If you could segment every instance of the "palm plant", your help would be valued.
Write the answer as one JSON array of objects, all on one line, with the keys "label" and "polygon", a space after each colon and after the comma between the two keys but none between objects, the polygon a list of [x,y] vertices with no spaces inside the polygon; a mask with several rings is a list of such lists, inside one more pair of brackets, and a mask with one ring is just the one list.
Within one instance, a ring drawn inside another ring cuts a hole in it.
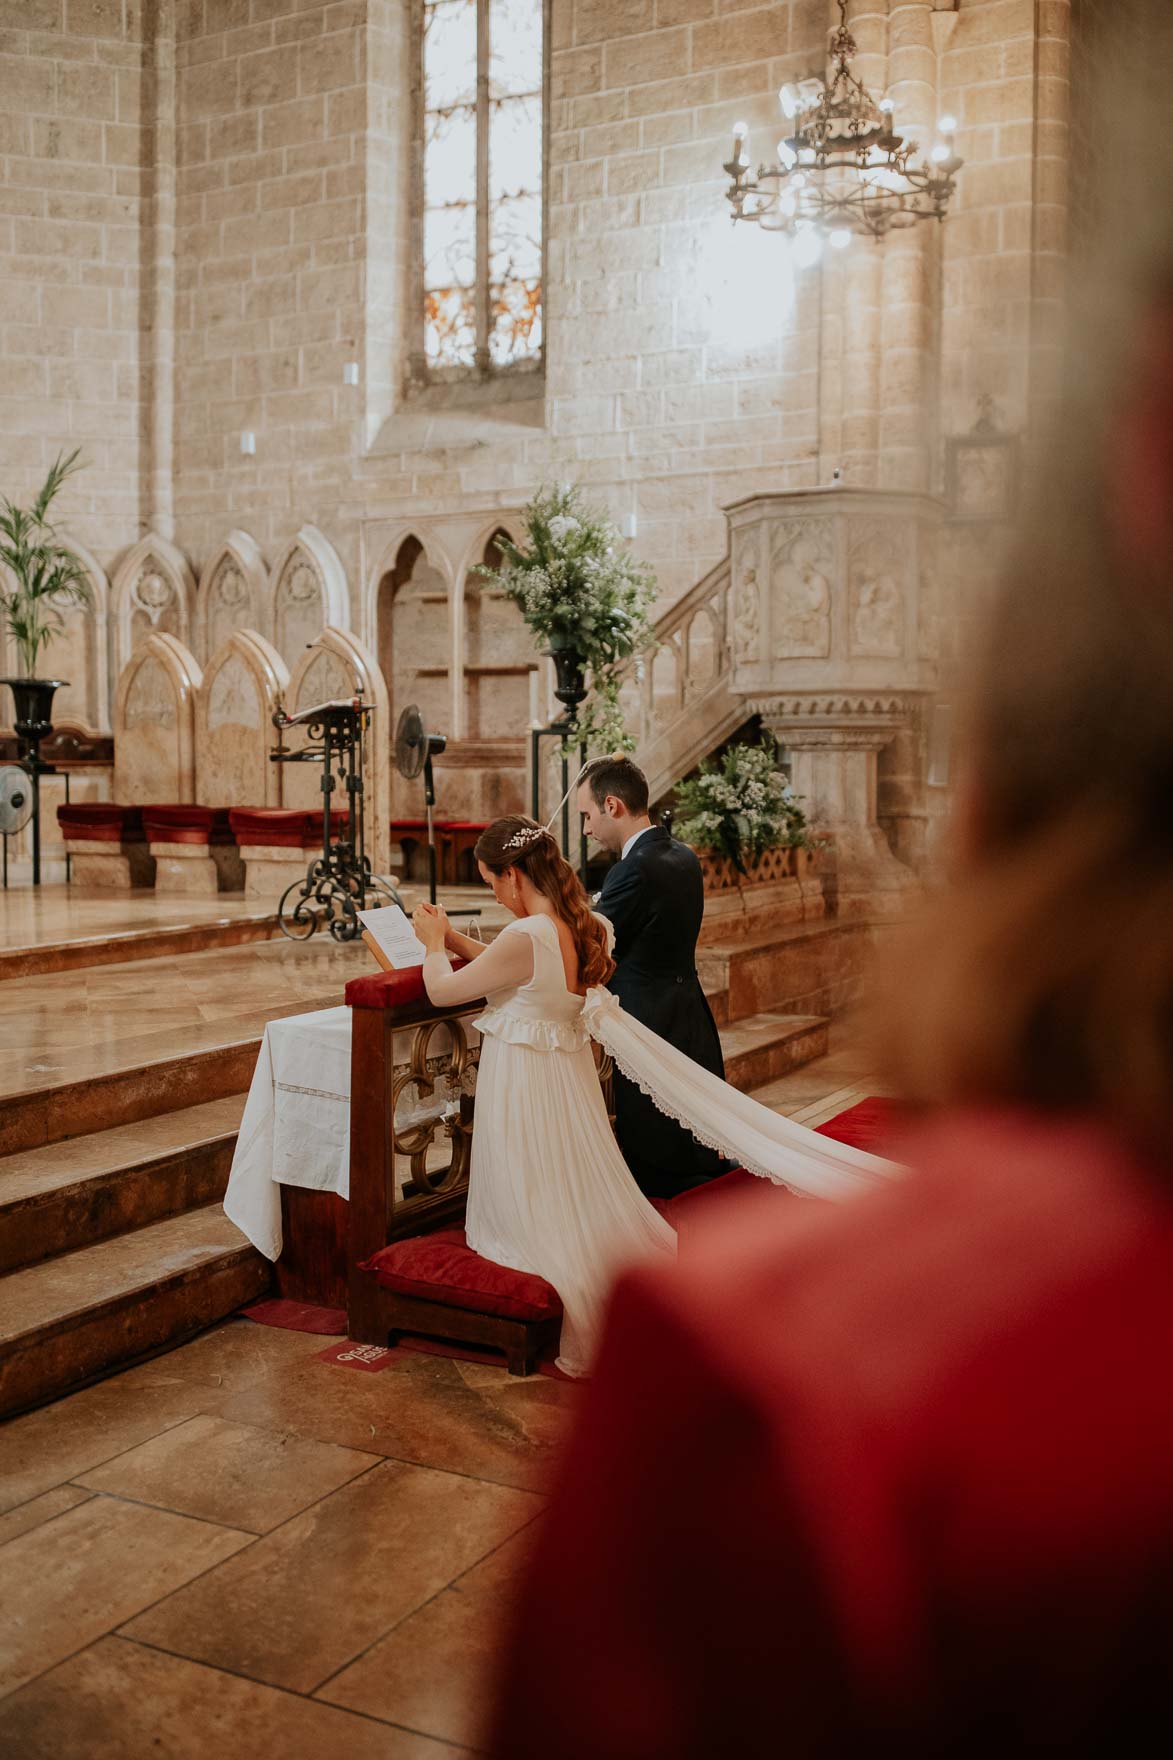
[{"label": "palm plant", "polygon": [[13,588],[0,583],[0,605],[26,677],[35,677],[37,660],[42,648],[63,624],[63,608],[70,604],[90,606],[93,592],[83,563],[59,538],[48,514],[66,479],[79,467],[80,447],[67,455],[58,455],[32,505],[22,508],[7,498],[0,498],[0,559],[15,580]]}]

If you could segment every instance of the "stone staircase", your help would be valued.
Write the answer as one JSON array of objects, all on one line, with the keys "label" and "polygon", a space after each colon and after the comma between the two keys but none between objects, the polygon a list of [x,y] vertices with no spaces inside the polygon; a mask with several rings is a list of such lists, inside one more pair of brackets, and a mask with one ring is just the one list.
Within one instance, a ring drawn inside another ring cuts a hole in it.
[{"label": "stone staircase", "polygon": [[[272,970],[264,996],[246,992],[236,936],[230,934],[178,959],[155,960],[155,936],[142,938],[142,962],[126,972],[136,953],[120,936],[107,971],[88,953],[87,970],[111,995],[110,1043],[88,1047],[47,1053],[43,1035],[23,1057],[7,1054],[0,1094],[0,1417],[35,1405],[201,1331],[270,1287],[271,1268],[223,1215],[221,1206],[243,1107],[267,1018],[337,1004],[345,978],[364,966],[362,951],[278,943],[243,952]],[[147,1019],[154,996],[179,990],[196,995],[224,991],[223,1019],[195,1019],[180,1033],[133,1035],[133,1009],[139,998]],[[12,1018],[31,996],[47,1018],[68,1010],[73,960],[61,970],[0,984],[0,1017]]]}]

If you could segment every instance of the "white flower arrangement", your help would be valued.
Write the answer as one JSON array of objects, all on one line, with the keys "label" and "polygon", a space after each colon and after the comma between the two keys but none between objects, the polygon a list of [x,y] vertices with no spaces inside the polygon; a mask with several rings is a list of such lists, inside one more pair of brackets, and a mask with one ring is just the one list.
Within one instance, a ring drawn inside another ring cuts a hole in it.
[{"label": "white flower arrangement", "polygon": [[805,816],[785,775],[779,769],[778,747],[768,733],[759,745],[731,744],[718,763],[704,764],[694,777],[678,785],[675,794],[675,831],[680,838],[698,848],[711,849],[727,855],[743,874],[749,861],[757,861],[767,849],[779,847],[813,848]]},{"label": "white flower arrangement", "polygon": [[618,700],[624,662],[650,644],[656,585],[652,571],[631,557],[613,524],[605,515],[585,506],[578,486],[561,485],[538,493],[523,511],[528,546],[523,548],[500,538],[503,563],[499,569],[480,568],[481,574],[493,577],[518,607],[534,634],[553,648],[574,650],[589,671],[589,691],[572,734],[594,750],[630,749],[634,743],[627,732]]}]

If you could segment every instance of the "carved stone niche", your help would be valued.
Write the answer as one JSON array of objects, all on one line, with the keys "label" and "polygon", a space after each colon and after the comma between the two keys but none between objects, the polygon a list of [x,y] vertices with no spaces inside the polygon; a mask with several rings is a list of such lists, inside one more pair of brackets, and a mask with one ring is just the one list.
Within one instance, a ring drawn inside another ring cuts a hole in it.
[{"label": "carved stone niche", "polygon": [[204,664],[221,649],[233,632],[241,629],[260,630],[268,616],[268,575],[259,546],[249,534],[236,530],[228,535],[201,575],[198,592],[196,626],[196,652]]},{"label": "carved stone niche", "polygon": [[793,784],[828,851],[821,867],[831,902],[843,917],[898,915],[919,887],[914,873],[894,858],[877,816],[878,756],[901,730],[915,724],[921,703],[938,686],[939,644],[935,589],[941,505],[930,497],[901,493],[833,488],[748,498],[729,509],[733,595],[733,685],[763,717],[791,755]]},{"label": "carved stone niche", "polygon": [[119,675],[114,712],[114,799],[122,804],[168,804],[195,801],[195,699],[203,677],[193,654],[172,634],[149,633]]},{"label": "carved stone niche", "polygon": [[196,700],[196,752],[197,802],[214,807],[280,807],[282,803],[282,772],[286,767],[269,760],[280,739],[271,719],[278,702],[286,700],[290,676],[278,652],[255,630],[234,631],[208,664]]},{"label": "carved stone niche", "polygon": [[[293,667],[285,701],[290,715],[327,701],[359,695],[374,709],[364,747],[365,849],[375,873],[387,874],[390,863],[390,807],[392,726],[388,691],[378,664],[367,648],[348,630],[327,626]],[[284,764],[283,806],[321,809],[320,766],[308,764]],[[295,750],[309,742],[303,730],[294,728],[286,734],[286,746]],[[332,810],[348,806],[346,796],[337,790],[332,797]]]},{"label": "carved stone niche", "polygon": [[349,596],[345,573],[338,555],[318,528],[307,525],[288,543],[274,567],[270,578],[268,615],[263,628],[293,674],[307,648],[315,642],[324,625],[346,630],[350,623]]},{"label": "carved stone niche", "polygon": [[150,533],[132,548],[114,573],[111,584],[111,612],[113,624],[113,661],[115,677],[119,677],[136,647],[152,634],[170,635],[186,647],[193,640],[196,593],[195,577],[185,557],[169,541]]}]

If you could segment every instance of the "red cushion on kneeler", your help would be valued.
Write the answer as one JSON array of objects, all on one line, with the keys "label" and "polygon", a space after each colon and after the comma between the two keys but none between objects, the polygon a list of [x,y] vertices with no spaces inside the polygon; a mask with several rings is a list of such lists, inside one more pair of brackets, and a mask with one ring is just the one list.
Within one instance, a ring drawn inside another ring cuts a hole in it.
[{"label": "red cushion on kneeler", "polygon": [[[344,994],[346,1004],[352,1007],[371,1009],[388,1009],[418,1003],[426,998],[421,967],[389,971],[383,971],[347,981]],[[458,958],[451,958],[452,970],[460,970],[467,962]]]},{"label": "red cushion on kneeler", "polygon": [[[266,809],[232,808],[228,810],[229,823],[238,845],[258,847],[294,847],[300,849],[322,841],[324,812],[320,809]],[[348,827],[348,808],[340,808],[331,811],[331,826],[342,832]]]},{"label": "red cushion on kneeler", "polygon": [[204,844],[234,842],[227,809],[214,809],[192,803],[143,806],[142,812],[148,840],[154,842]]},{"label": "red cushion on kneeler", "polygon": [[58,824],[66,838],[116,842],[141,840],[144,834],[141,809],[136,806],[126,806],[108,802],[61,804],[57,809]]},{"label": "red cushion on kneeler", "polygon": [[526,1321],[544,1321],[560,1317],[563,1307],[554,1289],[539,1275],[510,1270],[480,1256],[468,1247],[463,1229],[440,1230],[387,1245],[358,1268],[372,1273],[380,1284],[398,1294],[502,1318]]}]

